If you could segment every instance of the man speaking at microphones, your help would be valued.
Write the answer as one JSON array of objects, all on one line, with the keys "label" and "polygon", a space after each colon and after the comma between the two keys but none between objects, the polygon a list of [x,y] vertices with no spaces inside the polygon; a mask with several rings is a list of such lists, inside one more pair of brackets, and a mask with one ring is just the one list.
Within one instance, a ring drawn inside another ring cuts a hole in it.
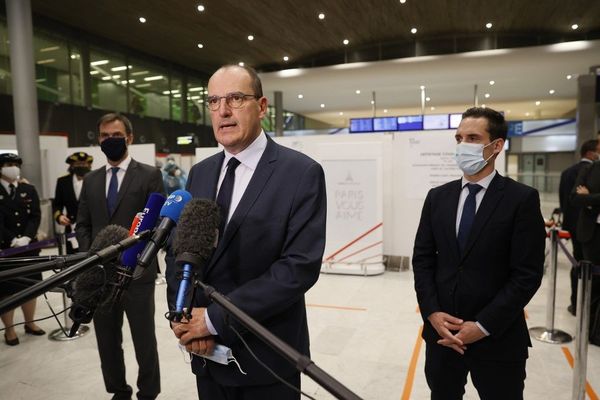
[{"label": "man speaking at microphones", "polygon": [[[267,114],[267,99],[263,96],[261,82],[255,71],[249,67],[225,66],[216,71],[209,80],[207,104],[210,111],[215,138],[224,147],[223,151],[195,165],[190,172],[186,188],[194,197],[217,201],[220,211],[220,225],[216,248],[199,273],[205,282],[227,296],[233,303],[275,335],[301,353],[309,356],[309,339],[304,294],[318,280],[325,242],[326,201],[323,167],[309,157],[275,143],[261,130],[261,119]],[[230,349],[240,366],[192,356],[192,370],[195,376],[200,399],[219,400],[233,399],[256,400],[272,399],[283,400],[299,399],[300,375],[294,366],[256,337],[248,333],[218,305],[211,303],[199,290],[193,300],[192,319],[187,323],[172,323],[173,332],[181,344],[192,353],[203,355],[217,344]],[[179,284],[178,267],[170,253],[167,258],[168,302],[173,311]],[[256,360],[234,332],[239,332],[258,359],[285,380],[288,385],[279,381]]]},{"label": "man speaking at microphones", "polygon": [[[116,113],[109,113],[100,118],[97,124],[98,138],[101,148],[107,159],[107,164],[87,174],[84,179],[80,199],[76,229],[77,238],[82,251],[88,250],[91,243],[101,229],[110,224],[115,224],[129,229],[137,213],[143,211],[150,194],[154,192],[164,194],[161,172],[154,167],[133,160],[128,152],[128,147],[133,141],[134,137],[131,122],[123,115]],[[121,300],[110,308],[97,311],[94,315],[94,324],[104,381],[107,392],[112,393],[114,399],[131,399],[133,391],[126,381],[125,366],[122,345],[122,335],[123,313],[127,315],[139,369],[137,382],[138,388],[137,399],[155,399],[160,391],[160,375],[154,319],[155,306],[154,295],[157,263],[155,258],[140,279],[131,281]]]}]

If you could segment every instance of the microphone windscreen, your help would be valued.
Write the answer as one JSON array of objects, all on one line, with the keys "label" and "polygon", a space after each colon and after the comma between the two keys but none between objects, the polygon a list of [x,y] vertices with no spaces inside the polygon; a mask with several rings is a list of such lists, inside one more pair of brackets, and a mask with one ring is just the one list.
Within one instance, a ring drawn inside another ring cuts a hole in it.
[{"label": "microphone windscreen", "polygon": [[185,206],[179,219],[173,243],[173,251],[176,256],[186,253],[190,253],[200,257],[204,263],[211,256],[215,243],[220,220],[219,208],[215,202],[211,200],[195,198],[188,202]]},{"label": "microphone windscreen", "polygon": [[[158,193],[151,193],[145,206],[142,212],[139,216],[137,225],[133,230],[133,234],[152,229],[156,226],[161,208],[166,200],[164,196]],[[130,269],[135,268],[138,256],[142,251],[146,245],[146,241],[141,241],[122,252],[121,261],[122,265]]]},{"label": "microphone windscreen", "polygon": [[128,236],[128,230],[119,225],[111,224],[113,225],[108,225],[99,231],[92,243],[89,250],[89,254],[92,254],[108,246],[116,244],[122,240],[126,239]]},{"label": "microphone windscreen", "polygon": [[166,217],[176,222],[178,221],[181,213],[186,203],[190,201],[192,197],[190,193],[184,190],[176,190],[170,195],[168,197],[160,211],[160,217]]}]

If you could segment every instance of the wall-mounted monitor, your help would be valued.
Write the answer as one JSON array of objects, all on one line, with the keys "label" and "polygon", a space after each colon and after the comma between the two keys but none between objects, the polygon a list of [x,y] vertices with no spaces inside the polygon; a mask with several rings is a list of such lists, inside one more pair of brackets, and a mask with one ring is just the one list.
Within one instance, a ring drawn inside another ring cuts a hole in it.
[{"label": "wall-mounted monitor", "polygon": [[373,132],[373,118],[354,118],[350,120],[350,133]]},{"label": "wall-mounted monitor", "polygon": [[373,125],[374,131],[378,132],[391,131],[398,131],[397,117],[377,117],[373,119]]},{"label": "wall-mounted monitor", "polygon": [[462,114],[460,113],[456,114],[450,114],[450,129],[457,129],[462,119]]},{"label": "wall-mounted monitor", "polygon": [[397,117],[397,129],[400,131],[404,131],[423,130],[423,115],[414,115],[412,116],[403,116]]},{"label": "wall-mounted monitor", "polygon": [[442,130],[449,129],[449,118],[448,114],[433,114],[431,115],[425,115],[423,118],[423,130]]}]

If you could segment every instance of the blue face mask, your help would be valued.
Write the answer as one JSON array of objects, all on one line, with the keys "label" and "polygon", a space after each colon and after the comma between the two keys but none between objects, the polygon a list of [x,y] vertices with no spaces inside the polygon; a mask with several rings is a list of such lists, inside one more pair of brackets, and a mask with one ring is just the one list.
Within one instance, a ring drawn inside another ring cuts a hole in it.
[{"label": "blue face mask", "polygon": [[483,152],[484,148],[494,143],[493,141],[486,145],[471,143],[459,143],[456,147],[455,159],[458,166],[466,175],[475,175],[485,167],[489,160],[497,153],[494,153],[486,159],[483,158]]}]

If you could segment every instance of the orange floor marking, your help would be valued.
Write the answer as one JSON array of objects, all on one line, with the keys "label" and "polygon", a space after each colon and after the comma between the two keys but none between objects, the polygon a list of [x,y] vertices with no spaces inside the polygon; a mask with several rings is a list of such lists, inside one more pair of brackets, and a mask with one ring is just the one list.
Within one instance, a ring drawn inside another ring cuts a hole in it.
[{"label": "orange floor marking", "polygon": [[329,305],[311,304],[307,304],[307,307],[324,308],[334,309],[352,311],[367,311],[367,309],[366,308],[356,307],[349,307],[339,306]]},{"label": "orange floor marking", "polygon": [[[586,381],[586,392],[590,400],[599,400],[599,398],[587,380]],[[571,368],[573,368],[574,364],[574,359],[570,351],[567,347],[563,346],[561,348]]]},{"label": "orange floor marking", "polygon": [[408,370],[405,383],[403,392],[402,393],[401,400],[410,400],[410,396],[411,394],[414,381],[416,367],[420,353],[420,351],[423,340],[421,336],[423,328],[423,326],[421,326],[415,343]]}]

